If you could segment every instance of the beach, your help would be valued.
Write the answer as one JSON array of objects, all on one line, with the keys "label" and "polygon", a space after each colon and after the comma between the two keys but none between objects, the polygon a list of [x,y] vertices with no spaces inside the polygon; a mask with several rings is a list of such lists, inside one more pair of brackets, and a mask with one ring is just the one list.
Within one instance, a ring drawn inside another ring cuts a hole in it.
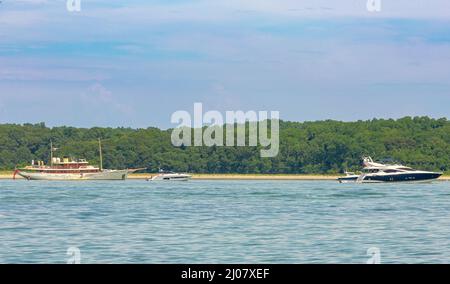
[{"label": "beach", "polygon": [[[195,180],[335,180],[340,176],[334,175],[290,175],[276,174],[272,175],[266,174],[192,174],[192,179]],[[138,180],[144,180],[153,176],[157,175],[158,173],[139,173],[135,174],[130,174],[127,179]],[[0,179],[13,179],[13,173],[5,173],[0,173]],[[22,179],[22,177],[16,174],[16,179]]]},{"label": "beach", "polygon": [[[298,180],[313,181],[334,180],[344,175],[325,175],[303,174],[192,174],[192,179],[195,180]],[[144,180],[152,176],[157,175],[157,173],[138,173],[134,174],[130,174],[127,178],[134,180]],[[9,172],[0,172],[0,179],[13,179],[13,171]],[[450,181],[450,175],[446,175],[439,178],[439,180]],[[17,175],[15,179],[21,179],[23,178]]]},{"label": "beach", "polygon": [[[192,179],[195,180],[335,180],[340,176],[334,175],[297,175],[271,174],[273,175],[267,174],[192,174]],[[147,178],[156,175],[157,173],[152,174],[135,174],[129,175],[129,179],[138,179]]]}]

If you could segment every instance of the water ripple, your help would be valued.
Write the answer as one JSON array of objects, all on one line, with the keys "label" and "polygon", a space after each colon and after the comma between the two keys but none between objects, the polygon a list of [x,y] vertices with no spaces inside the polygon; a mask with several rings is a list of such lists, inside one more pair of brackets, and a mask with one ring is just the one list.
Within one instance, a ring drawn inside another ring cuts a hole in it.
[{"label": "water ripple", "polygon": [[0,263],[66,263],[68,247],[75,246],[81,249],[82,263],[246,263],[365,263],[367,249],[374,246],[381,248],[383,262],[390,263],[450,263],[450,183],[408,184],[339,184],[335,182],[279,181],[195,181],[184,183],[153,183],[142,181],[112,182],[33,182],[0,180]]}]

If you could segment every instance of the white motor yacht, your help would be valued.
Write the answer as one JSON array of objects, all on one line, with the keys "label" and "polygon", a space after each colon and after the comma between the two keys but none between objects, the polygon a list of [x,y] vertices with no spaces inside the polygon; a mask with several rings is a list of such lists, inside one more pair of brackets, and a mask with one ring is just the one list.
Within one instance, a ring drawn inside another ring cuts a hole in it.
[{"label": "white motor yacht", "polygon": [[363,157],[363,163],[364,167],[363,172],[359,175],[352,174],[338,179],[341,183],[353,181],[359,183],[377,183],[384,182],[427,181],[438,179],[443,173],[418,170],[402,165],[398,164],[383,164],[374,162],[371,157]]}]

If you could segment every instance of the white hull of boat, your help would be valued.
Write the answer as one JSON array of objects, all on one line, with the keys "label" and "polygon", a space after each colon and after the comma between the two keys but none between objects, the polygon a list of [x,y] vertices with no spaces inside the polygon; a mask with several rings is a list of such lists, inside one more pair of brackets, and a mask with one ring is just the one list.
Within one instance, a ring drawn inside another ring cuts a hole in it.
[{"label": "white hull of boat", "polygon": [[41,173],[37,173],[22,171],[18,171],[17,174],[28,180],[125,180],[128,176],[129,170],[105,170],[96,173],[70,174],[71,173],[63,174]]},{"label": "white hull of boat", "polygon": [[188,181],[192,178],[191,177],[190,175],[182,174],[160,174],[149,179],[149,181]]}]

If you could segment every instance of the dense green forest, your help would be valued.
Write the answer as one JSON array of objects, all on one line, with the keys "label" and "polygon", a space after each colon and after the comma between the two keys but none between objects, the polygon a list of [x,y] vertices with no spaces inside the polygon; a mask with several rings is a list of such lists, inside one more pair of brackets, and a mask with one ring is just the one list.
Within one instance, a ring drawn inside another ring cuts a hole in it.
[{"label": "dense green forest", "polygon": [[426,117],[407,117],[397,120],[376,119],[367,121],[343,122],[330,120],[313,122],[280,122],[280,152],[276,158],[260,158],[259,147],[174,147],[171,143],[171,130],[160,130],[156,128],[139,129],[123,128],[102,128],[46,127],[44,123],[19,125],[15,124],[0,124],[0,169],[9,170],[15,167],[29,164],[32,159],[49,161],[49,143],[52,139],[55,146],[60,148],[55,155],[85,158],[98,165],[98,154],[97,139],[101,137],[103,146],[103,162],[105,168],[129,168],[146,167],[153,172],[160,167],[170,170],[198,173],[333,173],[359,169],[361,164],[361,156],[370,155],[377,160],[389,159],[417,168],[450,172],[450,122],[446,119],[433,119]]}]

